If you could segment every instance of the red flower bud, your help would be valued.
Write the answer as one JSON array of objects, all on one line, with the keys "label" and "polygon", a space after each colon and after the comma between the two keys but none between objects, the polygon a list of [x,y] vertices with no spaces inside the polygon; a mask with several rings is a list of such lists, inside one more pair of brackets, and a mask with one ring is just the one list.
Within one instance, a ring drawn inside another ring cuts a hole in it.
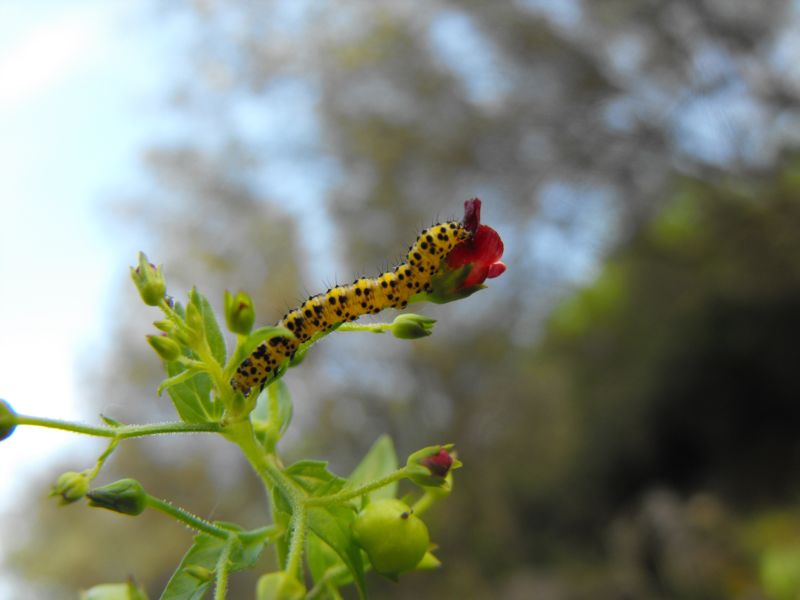
[{"label": "red flower bud", "polygon": [[444,478],[449,471],[453,463],[453,458],[446,449],[442,448],[439,452],[428,456],[419,461],[420,464],[428,468],[433,475]]}]

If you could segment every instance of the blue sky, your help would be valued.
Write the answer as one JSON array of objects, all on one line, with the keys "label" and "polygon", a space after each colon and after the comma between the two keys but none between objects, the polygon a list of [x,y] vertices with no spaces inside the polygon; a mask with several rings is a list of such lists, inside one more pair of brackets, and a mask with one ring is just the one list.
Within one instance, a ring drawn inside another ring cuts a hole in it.
[{"label": "blue sky", "polygon": [[[38,2],[7,2],[0,5],[0,246],[0,397],[10,402],[17,412],[64,419],[88,418],[81,413],[77,362],[91,359],[93,348],[101,344],[100,331],[114,287],[135,255],[137,240],[121,238],[119,226],[107,231],[111,220],[106,201],[138,178],[140,149],[156,131],[158,106],[166,83],[164,54],[168,38],[138,2],[106,1]],[[75,436],[21,427],[0,446],[0,477],[7,491],[0,503],[12,501],[25,478],[44,467],[47,458],[75,441]]]}]

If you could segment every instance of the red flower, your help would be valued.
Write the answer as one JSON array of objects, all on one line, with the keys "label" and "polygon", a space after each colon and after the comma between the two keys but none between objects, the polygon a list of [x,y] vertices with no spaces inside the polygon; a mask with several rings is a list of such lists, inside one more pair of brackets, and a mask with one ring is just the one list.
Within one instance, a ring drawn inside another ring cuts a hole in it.
[{"label": "red flower", "polygon": [[497,277],[506,270],[506,265],[499,260],[502,256],[504,249],[502,240],[497,232],[490,227],[480,224],[480,217],[481,201],[477,198],[465,201],[465,207],[463,223],[466,229],[474,234],[471,238],[455,247],[447,257],[447,264],[453,270],[467,265],[471,265],[471,270],[460,286],[462,290],[482,284],[485,279]]}]

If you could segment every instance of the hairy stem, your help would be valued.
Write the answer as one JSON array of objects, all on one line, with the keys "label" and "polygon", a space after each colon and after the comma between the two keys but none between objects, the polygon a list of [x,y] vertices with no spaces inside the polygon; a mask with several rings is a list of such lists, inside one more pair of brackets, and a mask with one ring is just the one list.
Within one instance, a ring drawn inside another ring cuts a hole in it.
[{"label": "hairy stem", "polygon": [[175,506],[164,500],[148,495],[147,496],[147,502],[148,506],[164,513],[185,524],[192,529],[220,538],[226,539],[231,536],[231,532],[225,529],[219,527],[199,517],[190,513],[184,509]]},{"label": "hairy stem", "polygon": [[230,563],[230,556],[234,542],[235,536],[230,536],[223,548],[217,561],[215,570],[216,580],[214,600],[225,600],[227,595],[228,579]]},{"label": "hairy stem", "polygon": [[14,421],[15,425],[28,425],[56,429],[100,437],[123,439],[153,435],[175,433],[216,432],[221,432],[221,424],[214,422],[198,423],[171,422],[142,425],[124,425],[116,427],[86,425],[81,423],[24,415],[14,415]]},{"label": "hairy stem", "polygon": [[364,495],[372,491],[380,488],[407,477],[407,469],[403,467],[384,477],[359,487],[351,489],[345,489],[333,495],[313,497],[305,500],[304,504],[309,507],[316,506],[324,506],[341,503]]}]

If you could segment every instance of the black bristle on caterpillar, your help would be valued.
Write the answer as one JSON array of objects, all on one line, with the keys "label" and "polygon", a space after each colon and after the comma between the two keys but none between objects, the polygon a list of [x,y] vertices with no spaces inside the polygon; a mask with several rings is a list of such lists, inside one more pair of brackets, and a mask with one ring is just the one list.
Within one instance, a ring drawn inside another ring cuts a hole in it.
[{"label": "black bristle on caterpillar", "polygon": [[274,377],[283,363],[294,356],[300,344],[308,340],[315,334],[328,331],[339,323],[352,321],[366,314],[374,314],[388,308],[405,308],[412,295],[430,290],[431,280],[451,250],[474,233],[479,223],[480,201],[475,199],[466,202],[464,222],[450,221],[434,225],[422,231],[410,248],[404,262],[374,278],[360,278],[345,286],[335,286],[324,293],[309,297],[303,304],[285,314],[277,324],[293,333],[294,337],[278,336],[262,343],[239,365],[231,381],[232,388],[246,395],[255,388],[261,390]]}]

